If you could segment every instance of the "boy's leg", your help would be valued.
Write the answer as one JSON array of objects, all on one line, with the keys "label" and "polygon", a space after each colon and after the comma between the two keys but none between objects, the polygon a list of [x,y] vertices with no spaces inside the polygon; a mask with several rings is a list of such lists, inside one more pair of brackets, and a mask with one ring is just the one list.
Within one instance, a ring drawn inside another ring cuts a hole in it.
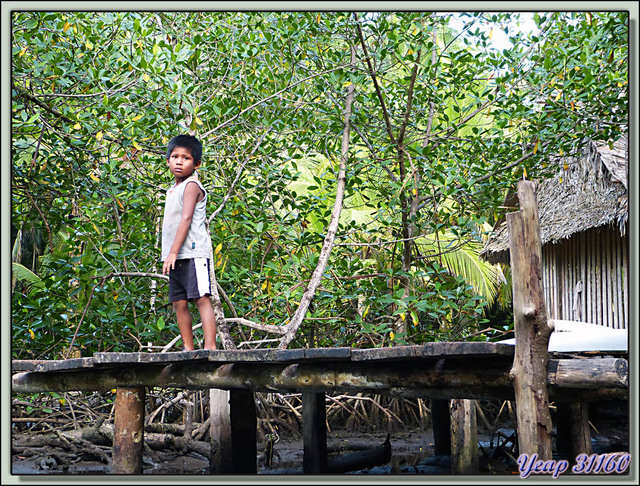
[{"label": "boy's leg", "polygon": [[216,349],[216,323],[215,314],[208,294],[197,299],[196,302],[201,318],[204,335],[204,349]]},{"label": "boy's leg", "polygon": [[178,300],[173,303],[173,307],[175,311],[178,325],[183,343],[184,349],[190,351],[194,350],[192,322],[191,314],[188,308],[188,300]]}]

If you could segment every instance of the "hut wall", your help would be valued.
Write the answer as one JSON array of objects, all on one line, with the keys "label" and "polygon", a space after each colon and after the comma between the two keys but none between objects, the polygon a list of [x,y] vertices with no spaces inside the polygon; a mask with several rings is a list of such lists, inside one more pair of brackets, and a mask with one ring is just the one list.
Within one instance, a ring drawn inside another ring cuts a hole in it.
[{"label": "hut wall", "polygon": [[542,249],[543,267],[543,283],[548,314],[551,319],[587,322],[617,329],[626,329],[628,320],[629,290],[628,231],[623,237],[617,228],[610,226],[601,226],[578,233],[558,243],[544,245]]}]

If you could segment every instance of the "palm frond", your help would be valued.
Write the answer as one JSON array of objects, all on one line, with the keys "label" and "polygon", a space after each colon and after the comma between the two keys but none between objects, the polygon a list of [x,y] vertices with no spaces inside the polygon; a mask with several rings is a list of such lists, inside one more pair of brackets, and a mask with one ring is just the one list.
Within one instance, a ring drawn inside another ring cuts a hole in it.
[{"label": "palm frond", "polygon": [[482,248],[482,242],[473,240],[461,244],[458,238],[451,233],[446,232],[438,235],[437,240],[435,235],[427,235],[417,239],[416,244],[423,253],[434,255],[439,254],[443,265],[454,275],[463,277],[474,289],[477,294],[483,297],[491,304],[497,296],[504,278],[499,267],[480,259],[479,254]]},{"label": "palm frond", "polygon": [[27,268],[21,264],[16,262],[12,262],[12,275],[15,280],[19,281],[23,281],[36,286],[42,287],[43,283],[40,277]]}]

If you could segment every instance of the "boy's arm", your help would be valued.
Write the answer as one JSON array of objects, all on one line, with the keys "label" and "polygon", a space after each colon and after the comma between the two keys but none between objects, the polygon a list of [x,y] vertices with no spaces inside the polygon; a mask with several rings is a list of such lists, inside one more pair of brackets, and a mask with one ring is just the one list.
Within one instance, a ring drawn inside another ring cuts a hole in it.
[{"label": "boy's arm", "polygon": [[179,251],[186,238],[193,216],[196,204],[202,193],[197,183],[187,183],[184,193],[183,202],[183,209],[180,223],[179,223],[174,241],[171,247],[170,251],[163,264],[163,274],[167,274],[171,270],[175,269],[175,263]]}]

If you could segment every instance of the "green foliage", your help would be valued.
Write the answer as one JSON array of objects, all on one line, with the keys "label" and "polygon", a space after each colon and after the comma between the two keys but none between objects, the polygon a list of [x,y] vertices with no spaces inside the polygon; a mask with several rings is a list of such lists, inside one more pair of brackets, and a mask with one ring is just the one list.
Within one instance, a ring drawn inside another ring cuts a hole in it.
[{"label": "green foliage", "polygon": [[[504,195],[521,178],[549,176],[552,157],[578,152],[587,139],[613,140],[628,124],[628,20],[626,12],[572,13],[536,13],[537,32],[507,31],[514,45],[500,50],[492,46],[491,30],[508,29],[518,14],[461,13],[461,31],[450,14],[411,12],[355,14],[330,12],[12,12],[12,217],[15,265],[12,304],[13,353],[16,358],[65,356],[72,339],[85,355],[100,350],[136,351],[148,343],[162,347],[178,333],[163,278],[128,276],[132,272],[155,274],[159,271],[159,234],[164,192],[171,182],[164,154],[170,136],[189,131],[202,138],[205,148],[200,176],[210,193],[208,213],[216,211],[236,180],[228,201],[211,224],[217,278],[239,316],[270,324],[284,324],[292,317],[315,267],[333,207],[341,148],[345,86],[355,85],[345,202],[334,249],[322,282],[293,346],[382,346],[447,339],[469,339],[485,322],[484,308],[501,294],[497,271],[477,259],[483,228],[502,215]],[[235,326],[231,331],[238,342],[274,339],[263,331]],[[357,55],[356,68],[348,67],[352,47]]]}]

